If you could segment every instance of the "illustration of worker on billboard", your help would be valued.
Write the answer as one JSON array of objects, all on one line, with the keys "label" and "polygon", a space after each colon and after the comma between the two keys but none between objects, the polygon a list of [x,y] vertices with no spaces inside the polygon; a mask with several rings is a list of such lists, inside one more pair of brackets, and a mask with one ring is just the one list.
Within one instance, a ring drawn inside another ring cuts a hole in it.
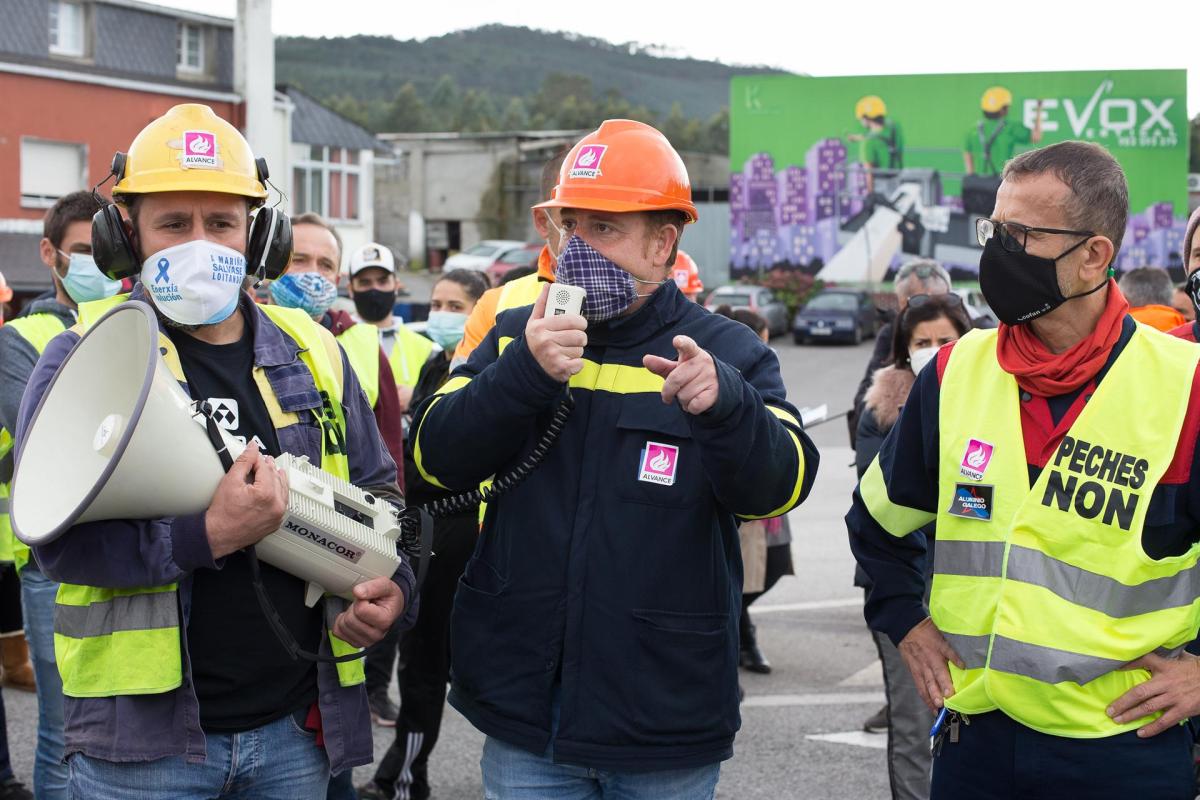
[{"label": "illustration of worker on billboard", "polygon": [[1008,116],[1013,99],[1012,93],[1004,86],[992,86],[984,92],[981,99],[982,119],[966,133],[964,147],[964,170],[967,175],[996,176],[1001,174],[1004,164],[1013,156],[1018,145],[1037,145],[1042,139],[1042,100],[1038,100],[1034,127],[1032,131],[1018,120],[1009,120]]},{"label": "illustration of worker on billboard", "polygon": [[867,168],[867,189],[869,193],[874,191],[874,179],[876,170],[899,171],[903,166],[904,141],[901,126],[895,121],[888,118],[886,105],[878,95],[868,95],[859,99],[855,106],[855,115],[866,130],[866,134],[852,134],[846,139],[860,143],[859,161]]}]

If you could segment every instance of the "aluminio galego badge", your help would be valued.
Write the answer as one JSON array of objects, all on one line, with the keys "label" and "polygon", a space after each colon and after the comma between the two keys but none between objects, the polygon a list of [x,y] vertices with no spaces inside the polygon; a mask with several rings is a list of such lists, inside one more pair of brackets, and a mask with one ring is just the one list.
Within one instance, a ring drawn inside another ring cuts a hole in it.
[{"label": "aluminio galego badge", "polygon": [[969,483],[957,483],[948,514],[964,518],[991,522],[993,514],[994,486],[986,485]]}]

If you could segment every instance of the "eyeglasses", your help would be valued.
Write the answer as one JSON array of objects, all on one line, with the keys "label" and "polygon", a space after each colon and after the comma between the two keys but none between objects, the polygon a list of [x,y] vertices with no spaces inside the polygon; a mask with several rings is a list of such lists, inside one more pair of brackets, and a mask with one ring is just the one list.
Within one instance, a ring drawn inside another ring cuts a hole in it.
[{"label": "eyeglasses", "polygon": [[1000,222],[987,218],[979,218],[976,223],[978,244],[982,247],[986,246],[986,242],[994,235],[998,235],[1000,243],[1003,249],[1011,253],[1020,253],[1025,252],[1028,233],[1035,232],[1086,237],[1096,236],[1095,232],[1027,226],[1016,222]]},{"label": "eyeglasses", "polygon": [[907,308],[917,308],[932,303],[940,303],[950,307],[963,307],[964,303],[962,297],[952,292],[938,295],[920,294],[909,296]]}]

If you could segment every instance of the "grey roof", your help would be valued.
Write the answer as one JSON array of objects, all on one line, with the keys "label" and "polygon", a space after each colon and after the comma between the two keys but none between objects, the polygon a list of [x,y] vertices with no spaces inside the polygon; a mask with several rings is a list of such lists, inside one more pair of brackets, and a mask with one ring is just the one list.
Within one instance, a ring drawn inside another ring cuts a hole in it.
[{"label": "grey roof", "polygon": [[292,141],[298,143],[342,147],[361,150],[377,150],[390,153],[392,149],[364,128],[321,104],[294,87],[282,86],[278,89],[287,95],[295,107],[292,119]]},{"label": "grey roof", "polygon": [[39,257],[40,234],[0,232],[0,269],[10,287],[17,292],[40,292],[53,286],[50,273]]},{"label": "grey roof", "polygon": [[[80,59],[59,57],[49,52],[48,6],[46,0],[3,0],[4,20],[0,27],[0,61],[73,72],[162,83],[183,88],[231,92],[233,88],[232,51],[232,20],[170,9],[134,0],[107,0],[91,3],[85,19],[90,31],[84,36],[90,42],[87,57]],[[178,73],[176,31],[180,20],[198,23],[206,29],[206,37],[213,37],[207,74],[183,79]]]}]

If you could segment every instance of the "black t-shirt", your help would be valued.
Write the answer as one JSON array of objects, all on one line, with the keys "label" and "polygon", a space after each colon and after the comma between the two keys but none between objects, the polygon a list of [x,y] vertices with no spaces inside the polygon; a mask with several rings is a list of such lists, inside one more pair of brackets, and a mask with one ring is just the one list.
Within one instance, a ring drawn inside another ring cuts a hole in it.
[{"label": "black t-shirt", "polygon": [[[187,638],[202,727],[213,732],[239,732],[258,727],[317,701],[316,665],[303,660],[292,661],[265,620],[252,587],[248,559],[242,551],[228,556],[221,570],[199,569],[193,573],[192,601]],[[238,343],[214,346],[182,333],[173,336],[193,399],[209,399],[219,424],[242,442],[257,437],[264,453],[279,456],[279,443],[265,404],[253,378],[253,343],[249,330]],[[319,603],[311,609],[304,605],[305,582],[261,561],[262,582],[286,625],[304,649],[318,650],[324,617]]]}]

